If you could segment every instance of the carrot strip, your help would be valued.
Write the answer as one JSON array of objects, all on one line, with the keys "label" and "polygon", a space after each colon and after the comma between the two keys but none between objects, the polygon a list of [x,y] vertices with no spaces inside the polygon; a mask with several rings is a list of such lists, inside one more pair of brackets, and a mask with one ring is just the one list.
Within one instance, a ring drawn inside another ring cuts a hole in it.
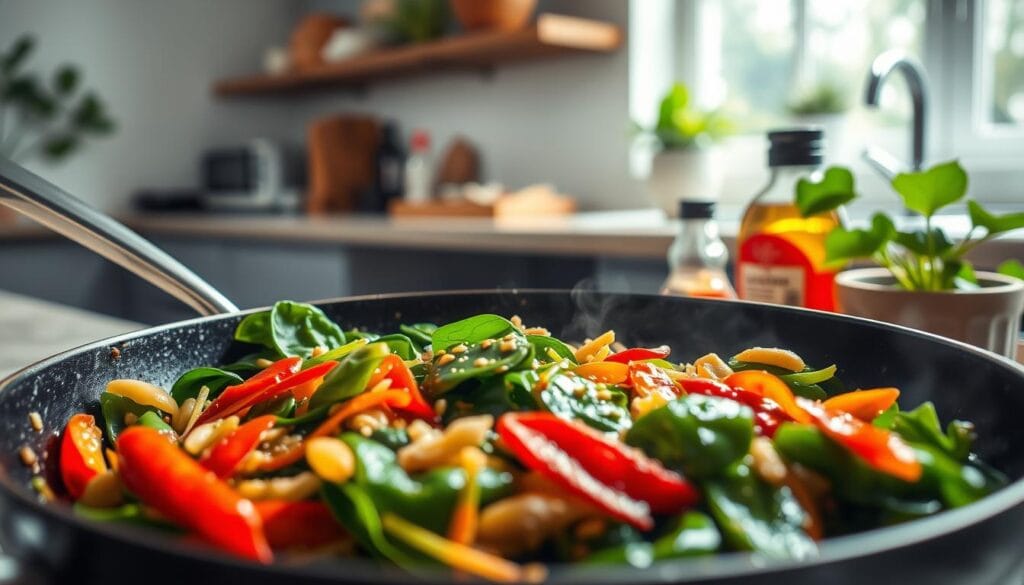
[{"label": "carrot strip", "polygon": [[[345,420],[356,414],[378,406],[391,406],[400,408],[409,404],[412,396],[404,389],[390,389],[380,392],[371,392],[358,395],[347,402],[309,435],[307,439],[318,437],[335,435]],[[305,452],[305,444],[301,443],[288,451],[278,455],[260,465],[260,471],[275,471],[289,466],[301,460]]]},{"label": "carrot strip", "polygon": [[519,582],[539,580],[522,566],[511,561],[441,537],[428,530],[407,521],[393,514],[383,514],[382,521],[384,530],[414,548],[456,569],[497,582]]}]

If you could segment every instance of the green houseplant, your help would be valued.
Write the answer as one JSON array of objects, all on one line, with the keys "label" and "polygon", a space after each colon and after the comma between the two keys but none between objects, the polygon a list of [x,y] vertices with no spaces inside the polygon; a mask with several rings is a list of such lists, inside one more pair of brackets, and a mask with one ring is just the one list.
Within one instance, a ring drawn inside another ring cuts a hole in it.
[{"label": "green houseplant", "polygon": [[23,35],[0,54],[0,155],[19,162],[39,159],[49,162],[58,162],[66,159],[81,148],[88,139],[111,135],[115,129],[115,124],[99,96],[94,92],[82,89],[82,74],[75,65],[64,64],[47,74],[27,69],[26,64],[35,47],[35,40],[29,35]]},{"label": "green houseplant", "polygon": [[648,185],[652,198],[670,216],[675,214],[680,199],[716,199],[720,190],[722,178],[722,165],[720,152],[716,145],[731,132],[732,126],[727,117],[718,109],[702,109],[693,103],[689,89],[683,83],[675,83],[659,103],[657,119],[653,127],[645,129],[636,125],[642,136],[653,142],[657,152],[653,158]]},{"label": "green houseplant", "polygon": [[[937,212],[965,199],[969,177],[957,161],[950,161],[919,172],[898,174],[890,183],[905,207],[921,216],[923,225],[917,229],[902,228],[886,213],[876,212],[866,228],[837,228],[826,236],[826,262],[842,267],[853,261],[870,261],[879,267],[846,271],[837,277],[838,304],[846,312],[923,329],[972,343],[1011,357],[1015,352],[1024,300],[1024,283],[1018,277],[1024,274],[1024,268],[1017,259],[1004,262],[996,273],[976,271],[966,256],[971,250],[1004,233],[1024,227],[1024,213],[993,214],[976,200],[966,200],[971,230],[957,243],[934,223]],[[857,198],[853,175],[847,168],[834,167],[827,170],[818,181],[803,179],[797,185],[796,203],[805,216],[834,209]]]}]

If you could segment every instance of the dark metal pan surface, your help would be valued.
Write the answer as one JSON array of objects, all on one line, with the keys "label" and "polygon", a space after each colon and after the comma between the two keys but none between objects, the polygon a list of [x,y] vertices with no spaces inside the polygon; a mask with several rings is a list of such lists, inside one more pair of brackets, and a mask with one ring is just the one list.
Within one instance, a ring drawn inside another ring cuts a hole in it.
[{"label": "dark metal pan surface", "polygon": [[[835,315],[767,305],[647,296],[553,291],[512,291],[378,296],[317,303],[342,326],[394,331],[401,322],[447,322],[478,313],[519,314],[530,324],[544,324],[561,338],[578,339],[613,327],[628,344],[646,345],[669,344],[676,360],[691,360],[711,350],[727,355],[753,345],[790,347],[812,364],[838,363],[840,375],[851,387],[893,385],[903,389],[902,404],[913,405],[932,399],[943,419],[962,418],[977,423],[979,454],[1012,478],[1012,485],[975,504],[911,523],[825,541],[819,558],[810,562],[774,564],[741,553],[691,561],[666,562],[644,571],[624,567],[595,570],[553,569],[553,582],[634,584],[650,582],[755,583],[1005,583],[1020,571],[1024,547],[1024,369],[1012,362],[958,343],[901,328]],[[315,565],[259,567],[176,542],[155,532],[83,522],[63,506],[41,506],[28,486],[29,474],[18,459],[17,450],[27,444],[41,454],[71,414],[93,404],[109,379],[135,377],[167,386],[189,367],[228,362],[243,351],[230,340],[240,314],[203,318],[159,327],[91,344],[31,366],[0,383],[0,535],[7,551],[42,568],[54,583],[388,583],[408,583],[415,578],[368,561],[340,560]],[[30,411],[40,412],[46,424],[43,433],[33,432],[26,417]],[[451,580],[442,574],[424,575],[431,581]]]}]

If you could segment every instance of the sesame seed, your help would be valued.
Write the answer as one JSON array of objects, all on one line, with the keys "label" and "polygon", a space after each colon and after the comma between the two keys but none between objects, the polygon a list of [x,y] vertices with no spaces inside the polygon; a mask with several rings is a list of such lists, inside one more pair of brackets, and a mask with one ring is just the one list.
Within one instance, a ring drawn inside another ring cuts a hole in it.
[{"label": "sesame seed", "polygon": [[38,432],[42,431],[43,427],[43,422],[41,416],[38,412],[32,411],[28,416],[30,424],[35,431]]},{"label": "sesame seed", "polygon": [[449,351],[454,354],[460,354],[466,352],[469,348],[464,344],[460,344],[450,348]]},{"label": "sesame seed", "polygon": [[272,365],[274,363],[270,360],[265,358],[260,358],[255,361],[255,365],[259,368],[264,369]]},{"label": "sesame seed", "polygon": [[502,339],[506,341],[510,341],[514,339],[514,335],[512,333],[508,333],[510,334],[505,335]]},{"label": "sesame seed", "polygon": [[602,390],[599,390],[596,395],[597,399],[603,401],[611,401],[612,395],[610,391],[606,389]]},{"label": "sesame seed", "polygon": [[489,360],[484,357],[480,357],[473,361],[473,366],[478,368],[488,366]]},{"label": "sesame seed", "polygon": [[447,406],[447,403],[445,399],[440,399],[435,402],[434,407],[435,412],[440,416],[443,416]]},{"label": "sesame seed", "polygon": [[26,446],[22,446],[19,452],[19,456],[23,464],[27,467],[32,467],[39,461],[35,453],[30,447]]},{"label": "sesame seed", "polygon": [[451,354],[445,354],[438,358],[438,365],[443,366],[455,361],[455,356]]},{"label": "sesame seed", "polygon": [[494,340],[490,339],[485,339],[480,343],[480,347],[485,350],[489,348],[493,345]]},{"label": "sesame seed", "polygon": [[516,344],[514,340],[507,340],[502,341],[499,346],[500,352],[507,353],[516,350]]},{"label": "sesame seed", "polygon": [[509,366],[507,365],[503,365],[496,368],[496,372],[501,373],[507,372],[509,370]]}]

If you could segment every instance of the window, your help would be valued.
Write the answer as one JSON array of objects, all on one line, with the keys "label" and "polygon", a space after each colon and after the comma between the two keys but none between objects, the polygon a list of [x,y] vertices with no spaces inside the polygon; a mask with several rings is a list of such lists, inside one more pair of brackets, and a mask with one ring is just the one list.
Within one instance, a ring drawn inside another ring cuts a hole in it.
[{"label": "window", "polygon": [[983,73],[982,90],[984,114],[988,123],[1000,126],[1024,124],[1024,2],[1009,0],[992,0],[986,4],[983,23],[982,48],[981,54]]},{"label": "window", "polygon": [[[972,171],[973,196],[995,202],[1024,203],[1024,70],[1024,0],[698,0],[672,3],[633,0],[632,11],[653,21],[652,11],[661,11],[660,21],[672,21],[676,33],[656,50],[672,53],[670,58],[660,57],[672,70],[659,76],[632,76],[632,83],[657,83],[647,94],[659,94],[671,78],[685,80],[703,104],[724,106],[745,136],[733,141],[734,155],[763,173],[763,131],[791,123],[820,122],[820,112],[843,110],[840,124],[826,127],[832,161],[857,167],[872,191],[887,192],[883,181],[860,162],[860,154],[868,144],[881,146],[902,161],[909,159],[910,95],[902,78],[894,74],[884,85],[879,109],[863,106],[867,73],[874,58],[887,49],[899,49],[923,63],[928,84],[928,161],[957,157]],[[649,103],[630,103],[635,114],[655,107]],[[631,63],[643,58],[643,54],[631,55]]]}]

